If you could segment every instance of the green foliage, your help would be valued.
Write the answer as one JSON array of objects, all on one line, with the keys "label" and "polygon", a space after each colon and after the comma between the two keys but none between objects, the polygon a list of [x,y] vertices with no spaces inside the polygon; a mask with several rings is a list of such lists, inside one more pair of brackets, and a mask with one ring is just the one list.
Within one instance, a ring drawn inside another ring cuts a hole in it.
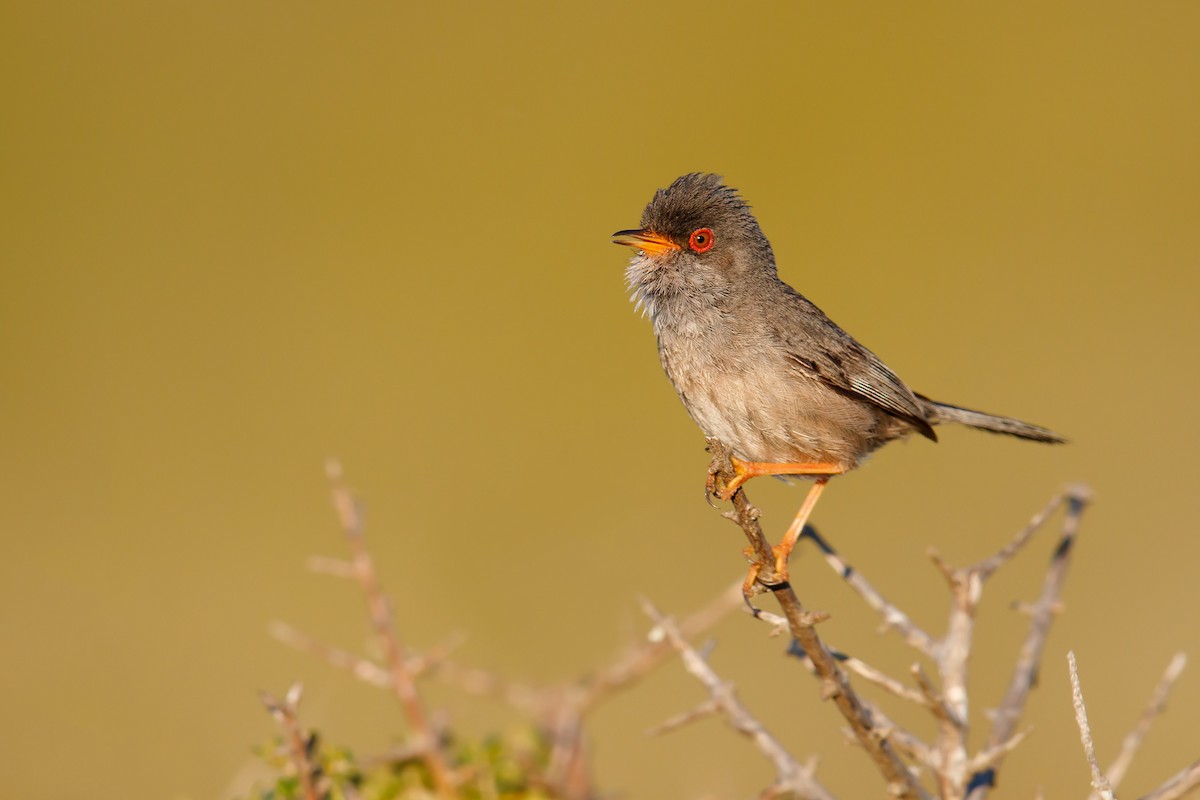
[{"label": "green foliage", "polygon": [[[545,737],[528,728],[521,728],[503,735],[493,735],[477,742],[450,742],[445,751],[452,755],[452,766],[459,780],[457,797],[463,800],[555,800],[543,777],[549,758],[549,747]],[[323,743],[317,734],[311,733],[304,742],[310,781],[316,796],[322,800],[431,800],[436,796],[428,769],[414,750],[403,748],[399,755],[359,760],[347,749]],[[290,744],[281,736],[255,751],[278,775],[270,785],[253,788],[247,800],[310,800]]]}]

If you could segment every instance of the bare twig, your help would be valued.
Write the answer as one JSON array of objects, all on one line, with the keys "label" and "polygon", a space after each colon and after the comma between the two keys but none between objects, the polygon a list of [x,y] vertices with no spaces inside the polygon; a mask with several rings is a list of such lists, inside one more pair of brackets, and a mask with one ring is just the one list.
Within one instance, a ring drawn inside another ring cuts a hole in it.
[{"label": "bare twig", "polygon": [[297,650],[311,654],[331,665],[349,672],[356,678],[364,682],[383,688],[389,688],[391,684],[391,675],[386,669],[372,661],[349,652],[326,644],[282,622],[273,622],[268,628],[270,634],[279,641]]},{"label": "bare twig", "polygon": [[1065,500],[1061,493],[1053,499],[997,553],[973,565],[956,569],[935,551],[930,551],[931,560],[947,582],[952,594],[952,605],[945,636],[930,649],[937,663],[942,689],[939,696],[944,705],[944,713],[938,716],[941,723],[937,746],[942,758],[941,782],[944,797],[960,797],[969,790],[968,778],[982,770],[972,768],[972,763],[987,763],[990,770],[1021,740],[1010,730],[1006,736],[995,740],[974,760],[968,756],[968,722],[969,716],[968,689],[969,667],[976,617],[985,581],[1018,553]]},{"label": "bare twig", "polygon": [[1114,800],[1113,792],[1099,766],[1095,753],[1094,745],[1084,703],[1075,656],[1073,652],[1068,652],[1068,661],[1070,678],[1072,687],[1072,696],[1076,719],[1080,732],[1081,740],[1085,754],[1091,773],[1091,784],[1096,791],[1103,800]]},{"label": "bare twig", "polygon": [[[939,723],[938,739],[932,753],[921,759],[937,777],[942,796],[984,800],[994,782],[995,769],[1025,736],[1015,729],[1033,682],[1053,615],[1061,608],[1060,597],[1071,548],[1089,493],[1085,487],[1072,487],[1054,497],[996,553],[968,567],[956,568],[932,550],[930,556],[952,592],[952,605],[946,633],[940,640],[931,637],[837,554],[827,541],[809,526],[802,534],[816,543],[827,563],[874,609],[883,616],[885,626],[897,629],[908,644],[937,663],[941,691],[918,669],[915,673],[923,691],[914,692],[892,678],[848,657],[837,657],[841,668],[858,674],[898,696],[930,709]],[[968,676],[977,613],[986,580],[1020,553],[1053,514],[1064,504],[1068,509],[1060,542],[1048,569],[1041,597],[1029,609],[1032,622],[1006,695],[995,715],[988,745],[973,757],[968,752]],[[761,565],[758,583],[775,594],[798,645],[813,659],[810,667],[825,683],[824,694],[836,698],[841,691],[836,672],[822,669],[797,632],[815,621],[813,615],[792,619],[803,611],[788,613],[794,592],[787,586],[775,586],[770,551],[757,520],[758,514],[741,493],[734,493],[734,511],[725,514],[741,526],[751,544],[752,560]],[[850,727],[856,739],[865,746],[898,793],[914,788],[909,782],[898,779],[894,755],[870,748],[871,725],[869,717]],[[728,451],[718,441],[708,441],[714,457],[710,471],[723,472]],[[857,699],[839,707],[850,720],[856,706],[878,716],[879,711]],[[778,616],[755,612],[777,625]]]},{"label": "bare twig", "polygon": [[302,692],[302,685],[297,682],[291,686],[282,701],[266,692],[259,693],[263,704],[284,730],[287,741],[289,755],[301,786],[305,800],[322,800],[324,793],[318,791],[319,768],[312,760],[313,750],[315,743],[314,735],[303,732],[297,718],[297,708]]},{"label": "bare twig", "polygon": [[996,746],[981,751],[971,758],[967,768],[973,773],[978,773],[991,768],[1019,745],[1030,732],[1032,728],[1027,728],[1016,733],[1006,741]]},{"label": "bare twig", "polygon": [[310,556],[305,562],[307,569],[316,574],[322,574],[345,579],[357,579],[353,564],[343,559],[321,556]]},{"label": "bare twig", "polygon": [[423,760],[439,793],[447,796],[452,793],[453,779],[441,747],[415,683],[405,650],[396,633],[390,604],[382,590],[369,552],[365,544],[362,520],[358,502],[344,483],[340,464],[332,460],[327,463],[326,473],[331,484],[334,505],[351,552],[351,565],[366,598],[370,619],[391,678],[391,687],[407,718],[411,730],[424,752]]},{"label": "bare twig", "polygon": [[968,758],[966,748],[967,727],[965,718],[959,715],[960,711],[948,703],[945,692],[938,692],[919,664],[913,664],[911,671],[938,724],[937,742],[934,749],[938,754],[939,769],[935,773],[939,783],[941,797],[945,800],[961,796],[967,770]]},{"label": "bare twig", "polygon": [[[602,669],[577,683],[577,687],[581,693],[579,711],[585,713],[603,699],[616,692],[633,684],[663,662],[674,651],[666,641],[643,641],[627,650]],[[729,586],[703,607],[690,614],[677,624],[684,637],[693,637],[710,628],[734,610],[743,607],[740,581]]]},{"label": "bare twig", "polygon": [[[757,619],[770,625],[772,629],[768,635],[774,637],[788,633],[788,622],[787,618],[781,615],[773,613],[763,609],[748,606],[743,604],[744,611]],[[796,645],[798,655],[803,656],[803,651],[798,649],[798,645]],[[739,597],[741,589],[739,583]]]},{"label": "bare twig", "polygon": [[[874,723],[873,733],[879,738],[891,742],[899,752],[933,772],[940,768],[940,760],[937,753],[918,737],[889,718],[879,706],[864,698],[859,698]],[[815,668],[797,642],[793,641],[788,654],[798,657],[807,670],[812,674],[816,674]],[[852,665],[856,660],[837,651],[830,650],[833,657],[852,671],[858,672]],[[925,708],[928,702],[922,693],[906,688],[906,692],[916,696],[912,701]],[[845,732],[851,744],[860,745],[852,730],[846,728]],[[911,699],[905,694],[904,699]],[[895,679],[887,678],[889,682]]]},{"label": "bare twig", "polygon": [[[633,685],[674,653],[669,643],[644,641],[622,652],[607,665],[574,682],[559,687],[537,687],[507,679],[494,672],[464,665],[448,657],[461,642],[461,637],[454,637],[423,654],[407,653],[406,669],[413,678],[429,674],[470,694],[494,698],[541,722],[553,742],[545,780],[556,788],[558,797],[569,798],[590,796],[590,785],[586,779],[582,734],[584,717],[601,701]],[[284,623],[276,622],[269,627],[270,633],[283,643],[314,656],[374,686],[392,690],[395,671],[376,662],[322,642]],[[739,580],[718,594],[714,599],[682,620],[679,627],[687,636],[699,635],[733,610],[744,608]],[[307,564],[317,572],[358,579],[353,563],[335,559],[313,558]],[[422,745],[408,750],[420,754]]]},{"label": "bare twig", "polygon": [[880,738],[889,741],[902,753],[935,774],[940,768],[940,759],[938,753],[926,743],[910,731],[894,722],[877,705],[863,700],[875,723],[875,731]]},{"label": "bare twig", "polygon": [[[934,563],[951,588],[952,604],[945,637],[933,639],[855,570],[811,527],[803,532],[822,552],[827,564],[912,647],[937,664],[937,682],[914,664],[917,690],[856,658],[829,650],[814,627],[829,615],[804,609],[791,585],[778,581],[773,551],[758,521],[759,513],[740,488],[732,498],[733,510],[727,513],[748,538],[750,558],[759,566],[757,590],[773,593],[784,615],[752,609],[753,615],[791,634],[794,650],[820,682],[823,699],[832,699],[849,724],[848,733],[869,755],[886,780],[889,796],[929,800],[918,769],[927,769],[944,799],[986,800],[998,768],[1029,732],[1015,730],[1037,675],[1050,626],[1061,605],[1062,588],[1083,509],[1090,498],[1085,488],[1070,488],[1051,500],[999,551],[970,567],[956,568],[932,552]],[[786,795],[831,800],[830,793],[813,778],[813,769],[793,758],[738,701],[732,687],[721,681],[689,639],[741,604],[741,583],[732,586],[704,608],[677,625],[647,603],[645,612],[656,621],[659,636],[626,651],[605,667],[580,680],[548,689],[523,686],[449,661],[447,648],[421,656],[407,651],[395,632],[393,611],[382,589],[364,541],[360,506],[342,482],[340,467],[332,462],[328,468],[335,506],[351,551],[350,560],[310,559],[313,571],[356,579],[365,594],[371,625],[383,655],[380,664],[324,644],[280,623],[271,628],[276,637],[395,694],[413,732],[413,752],[424,761],[440,797],[450,797],[462,775],[451,772],[439,735],[417,691],[416,677],[430,671],[471,692],[496,696],[540,719],[552,740],[545,780],[563,800],[591,797],[583,749],[583,719],[599,701],[636,682],[674,652],[709,691],[709,699],[696,708],[667,720],[653,732],[670,731],[713,713],[721,713],[776,766],[777,781],[762,797]],[[1037,601],[1026,606],[1031,622],[1004,700],[994,714],[988,744],[975,755],[968,754],[968,668],[977,611],[986,579],[1017,556],[1060,506],[1068,510]],[[1070,660],[1077,717],[1098,800],[1111,800],[1183,667],[1182,655],[1174,659],[1106,775],[1099,772],[1073,655]],[[932,746],[893,722],[878,706],[857,695],[848,674],[852,673],[891,694],[929,710],[938,723],[938,740]],[[305,800],[318,800],[323,790],[318,766],[312,764],[313,744],[295,722],[295,705],[263,698],[288,731],[293,763],[309,783],[301,786]],[[1144,800],[1172,800],[1200,786],[1199,761],[1172,777]],[[729,453],[712,441],[714,470],[727,473]]]},{"label": "bare twig", "polygon": [[[750,504],[743,489],[739,489],[732,498],[734,508],[732,517],[746,535],[755,559],[761,566],[760,580],[774,595],[788,621],[789,630],[808,657],[818,677],[824,685],[823,695],[832,699],[849,724],[856,739],[870,755],[887,781],[889,793],[909,800],[928,797],[927,793],[889,742],[879,736],[869,712],[816,632],[814,624],[815,617],[805,610],[789,583],[775,583],[774,558],[771,547],[758,522],[759,511]],[[731,474],[730,451],[719,442],[710,439],[710,448],[713,455],[711,470],[724,476]]]},{"label": "bare twig", "polygon": [[968,752],[967,745],[969,710],[968,677],[976,614],[981,597],[984,580],[983,575],[972,568],[952,570],[943,561],[938,565],[948,576],[952,594],[952,603],[946,633],[940,645],[937,662],[942,684],[940,696],[950,723],[940,725],[937,746],[943,757],[944,797],[960,797],[964,792],[968,777]]},{"label": "bare twig", "polygon": [[[410,654],[408,658],[408,670],[415,678],[429,674],[472,695],[496,698],[518,710],[536,717],[541,717],[558,702],[554,692],[507,680],[489,671],[466,666],[450,659],[449,654],[461,644],[461,637],[455,637],[423,654]],[[268,629],[272,636],[283,643],[300,651],[308,653],[333,666],[347,671],[357,679],[382,689],[392,689],[393,675],[389,670],[373,661],[322,642],[282,622],[273,622]]]},{"label": "bare twig", "polygon": [[1056,495],[1038,512],[1031,518],[1030,522],[1013,537],[1008,543],[992,556],[977,563],[972,569],[977,572],[985,579],[1007,563],[1028,543],[1034,534],[1038,531],[1060,506],[1069,499],[1070,493],[1064,492]]},{"label": "bare twig", "polygon": [[929,678],[919,664],[914,664],[910,669],[925,699],[925,704],[932,710],[933,714],[942,726],[950,730],[957,731],[965,725],[964,721],[956,717],[954,710],[948,705],[942,694],[937,691]]},{"label": "bare twig", "polygon": [[1143,796],[1140,800],[1178,800],[1194,790],[1200,786],[1200,760],[1193,762],[1170,778],[1162,785],[1149,794]]},{"label": "bare twig", "polygon": [[[1003,700],[994,713],[986,750],[999,754],[990,767],[972,775],[967,794],[968,800],[984,800],[994,785],[995,772],[1002,762],[1005,752],[999,747],[1014,736],[1030,692],[1035,684],[1047,636],[1060,604],[1060,598],[1083,511],[1090,500],[1090,492],[1084,485],[1067,488],[1061,495],[1066,504],[1066,514],[1062,524],[1060,539],[1050,561],[1039,597],[1029,610],[1030,625]],[[1030,527],[1045,523],[1044,510],[1034,517]],[[1018,549],[1011,544],[994,558],[1009,558],[1004,553]],[[1062,501],[1053,501],[1048,507],[1058,508]],[[989,561],[980,562],[984,568],[992,569]],[[1027,538],[1019,535],[1014,541],[1023,543]]]},{"label": "bare twig", "polygon": [[800,537],[810,539],[820,550],[826,562],[866,603],[883,617],[885,627],[896,630],[909,645],[931,658],[937,658],[937,642],[927,633],[913,622],[910,617],[889,601],[859,572],[845,562],[832,546],[811,526],[806,526]]},{"label": "bare twig", "polygon": [[581,800],[588,797],[587,765],[584,757],[583,718],[579,713],[576,696],[568,693],[563,701],[552,708],[545,726],[552,742],[546,772],[548,785],[556,787],[557,793],[567,800]]},{"label": "bare twig", "polygon": [[[279,641],[297,650],[311,654],[331,665],[349,672],[356,678],[366,683],[383,688],[391,688],[393,677],[390,671],[371,660],[324,643],[285,623],[276,621],[267,626],[269,633]],[[424,654],[409,654],[407,668],[414,678],[439,669],[446,663],[450,653],[462,643],[462,636],[455,636]]]},{"label": "bare twig", "polygon": [[656,737],[666,734],[721,712],[721,707],[715,700],[710,699],[689,710],[675,715],[647,731],[647,736]]},{"label": "bare twig", "polygon": [[559,701],[552,691],[504,678],[491,671],[463,665],[453,660],[447,660],[437,665],[433,675],[447,684],[473,695],[498,699],[517,710],[535,717],[542,717],[550,713]]},{"label": "bare twig", "polygon": [[927,694],[922,691],[915,690],[905,685],[898,680],[852,656],[839,656],[834,654],[845,668],[894,695],[922,707],[932,708],[930,699]]},{"label": "bare twig", "polygon": [[1186,656],[1182,653],[1177,653],[1171,660],[1145,708],[1134,727],[1124,738],[1120,752],[1105,772],[1110,786],[1115,791],[1123,779],[1132,761],[1156,717],[1164,711],[1167,698],[1172,688],[1186,665]]},{"label": "bare twig", "polygon": [[[631,686],[659,665],[674,652],[666,641],[643,641],[623,652],[607,665],[585,677],[554,691],[544,692],[537,698],[543,709],[541,715],[553,743],[547,771],[548,779],[567,798],[581,797],[587,794],[586,767],[582,735],[584,719],[599,702]],[[686,617],[678,626],[685,636],[694,636],[711,627],[735,609],[743,607],[740,582],[731,585],[706,605]]]},{"label": "bare twig", "polygon": [[[1061,493],[1054,498],[1000,550],[990,557],[966,568],[954,568],[933,549],[929,553],[935,566],[945,579],[952,595],[952,604],[946,632],[935,648],[935,656],[942,684],[941,697],[951,718],[957,724],[941,726],[937,746],[943,760],[943,795],[957,797],[974,788],[974,778],[968,786],[968,779],[972,774],[971,759],[968,755],[968,721],[969,717],[968,686],[970,655],[972,651],[975,622],[984,584],[988,578],[1020,552],[1050,516],[1065,500]],[[985,750],[988,764],[997,763],[1012,749],[1012,743],[1020,740],[1010,732],[1008,736],[991,742]]]},{"label": "bare twig", "polygon": [[656,624],[656,630],[680,656],[686,669],[703,684],[710,694],[710,703],[723,712],[734,728],[751,740],[757,748],[774,764],[776,771],[776,790],[789,790],[803,798],[814,800],[833,800],[833,796],[816,780],[810,768],[794,759],[785,749],[738,700],[731,686],[720,679],[704,659],[685,639],[673,621],[661,614],[648,600],[642,605],[646,613]]},{"label": "bare twig", "polygon": [[[827,563],[874,609],[883,616],[885,626],[897,629],[910,646],[934,660],[938,668],[942,690],[935,691],[931,681],[919,671],[915,673],[922,686],[922,692],[896,691],[898,681],[860,669],[848,658],[841,661],[843,667],[863,675],[893,693],[931,709],[939,722],[935,772],[943,797],[960,797],[969,792],[982,799],[993,777],[991,771],[1024,737],[1015,733],[1015,719],[975,757],[968,756],[968,670],[977,612],[985,580],[1019,553],[1058,508],[1068,502],[1076,504],[1084,492],[1078,490],[1058,494],[996,553],[971,566],[957,569],[932,549],[931,559],[951,590],[952,604],[946,634],[937,640],[920,628],[838,555],[834,548],[810,526],[802,534],[813,541],[822,552]],[[1032,611],[1042,611],[1039,621],[1058,606],[1057,595],[1049,607],[1042,601]]]}]

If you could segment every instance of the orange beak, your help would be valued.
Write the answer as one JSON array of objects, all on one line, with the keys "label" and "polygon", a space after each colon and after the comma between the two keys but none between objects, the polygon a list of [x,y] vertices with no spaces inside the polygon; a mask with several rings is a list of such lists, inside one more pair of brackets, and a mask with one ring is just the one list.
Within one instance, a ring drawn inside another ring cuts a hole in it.
[{"label": "orange beak", "polygon": [[625,246],[635,247],[650,255],[657,255],[674,250],[682,249],[676,244],[662,236],[643,229],[622,230],[613,234],[613,242]]}]

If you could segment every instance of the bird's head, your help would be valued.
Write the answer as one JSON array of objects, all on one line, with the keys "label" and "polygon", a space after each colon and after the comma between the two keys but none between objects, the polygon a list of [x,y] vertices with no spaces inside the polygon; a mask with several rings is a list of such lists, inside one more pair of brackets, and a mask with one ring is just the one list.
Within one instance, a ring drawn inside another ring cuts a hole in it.
[{"label": "bird's head", "polygon": [[749,207],[734,189],[724,185],[719,175],[693,173],[678,178],[667,188],[658,190],[643,212],[640,228],[620,231],[613,235],[613,242],[639,249],[628,271],[629,283],[642,300],[649,300],[663,290],[688,288],[715,291],[731,283],[776,274],[773,253]]}]

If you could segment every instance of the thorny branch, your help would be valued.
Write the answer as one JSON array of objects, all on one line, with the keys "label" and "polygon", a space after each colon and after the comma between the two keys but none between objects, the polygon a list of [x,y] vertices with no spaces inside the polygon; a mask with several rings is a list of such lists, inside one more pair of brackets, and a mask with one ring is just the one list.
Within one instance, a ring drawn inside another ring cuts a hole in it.
[{"label": "thorny branch", "polygon": [[[267,629],[275,639],[296,649],[311,654],[335,667],[348,671],[356,678],[366,683],[387,689],[392,688],[393,676],[391,671],[371,660],[319,641],[285,623],[273,621]],[[423,654],[409,654],[407,670],[415,678],[436,671],[440,673],[447,662],[450,652],[458,646],[460,639],[456,638]]]},{"label": "thorny branch", "polygon": [[[630,648],[592,676],[581,680],[576,685],[582,692],[580,710],[586,712],[602,699],[614,692],[630,686],[669,657],[674,651],[668,642],[647,640]],[[729,586],[706,605],[684,618],[678,625],[680,632],[687,637],[694,636],[710,628],[734,610],[742,607],[741,585],[739,581]]]},{"label": "thorny branch", "polygon": [[269,712],[279,723],[285,733],[289,756],[300,784],[304,800],[323,800],[326,793],[318,790],[317,784],[320,778],[320,768],[311,760],[315,746],[315,735],[306,733],[302,730],[297,717],[297,707],[302,694],[302,685],[294,682],[282,700],[265,692],[261,692],[261,700]]},{"label": "thorny branch", "polygon": [[[1022,646],[1005,696],[993,715],[991,729],[986,749],[994,750],[1013,737],[1030,692],[1035,685],[1047,636],[1060,605],[1060,598],[1082,513],[1090,499],[1090,492],[1085,486],[1074,486],[1052,499],[1011,542],[995,556],[977,565],[991,574],[1000,566],[998,560],[1008,560],[1049,517],[1056,509],[1065,504],[1067,509],[1058,543],[1043,581],[1042,592],[1029,611],[1030,627]],[[989,768],[974,774],[968,787],[968,800],[984,800],[995,784],[995,774],[1004,759],[1002,754]]]},{"label": "thorny branch", "polygon": [[[853,569],[815,529],[807,526],[801,537],[813,541],[827,562],[866,603],[883,617],[885,629],[895,629],[912,648],[935,661],[941,681],[940,691],[917,664],[912,671],[920,691],[914,691],[889,676],[845,655],[834,653],[841,665],[893,694],[928,709],[938,723],[938,741],[933,748],[902,729],[894,729],[879,709],[861,700],[882,735],[886,735],[905,755],[930,771],[937,781],[940,797],[984,800],[995,783],[995,773],[1005,757],[1021,743],[1029,731],[1015,729],[1037,678],[1049,629],[1061,606],[1060,599],[1082,513],[1091,498],[1087,487],[1073,485],[1054,497],[1011,540],[993,555],[966,568],[955,568],[934,552],[929,553],[935,566],[946,580],[953,598],[946,634],[935,640],[878,591],[862,574]],[[1058,544],[1054,551],[1037,601],[1020,607],[1030,615],[1030,626],[1002,703],[994,713],[988,744],[974,755],[967,755],[968,669],[976,615],[985,581],[1020,553],[1042,526],[1064,505],[1066,511]],[[1166,697],[1185,664],[1181,653],[1172,661],[1133,730],[1126,736],[1121,751],[1105,775],[1093,779],[1099,787],[1088,800],[1106,800],[1124,775],[1155,717],[1162,712]],[[1143,800],[1168,800],[1200,787],[1200,762],[1194,763],[1170,779]],[[779,623],[779,618],[759,611],[758,615]],[[1088,756],[1094,760],[1087,728]]]},{"label": "thorny branch", "polygon": [[1075,656],[1073,651],[1067,654],[1074,710],[1082,744],[1091,774],[1091,785],[1103,800],[1114,800],[1113,791],[1101,771],[1096,757],[1094,745],[1085,707]]},{"label": "thorny branch", "polygon": [[1157,789],[1141,798],[1141,800],[1178,800],[1194,790],[1200,786],[1200,759],[1189,765],[1173,776]]},{"label": "thorny branch", "polygon": [[882,616],[884,628],[896,630],[910,646],[931,658],[936,658],[938,645],[937,641],[913,622],[909,616],[889,601],[859,572],[842,559],[833,547],[812,526],[806,526],[799,538],[811,540],[821,552],[826,562],[868,605]]},{"label": "thorny branch", "polygon": [[[938,766],[937,757],[927,745],[914,734],[893,721],[874,703],[860,696],[860,700],[874,722],[874,731],[880,738],[888,740],[901,754],[933,772]],[[890,692],[893,684],[900,684],[896,680],[838,651],[830,649],[831,654],[839,664]],[[798,658],[811,674],[816,675],[816,671],[806,654],[796,641],[792,640],[788,653]],[[921,692],[903,686],[903,692],[896,695],[923,707],[927,707],[927,701]],[[755,615],[773,622],[777,616],[760,610]],[[858,744],[853,731],[848,728],[843,730],[851,744]],[[786,629],[786,620],[778,616],[779,621]]]},{"label": "thorny branch", "polygon": [[[933,660],[937,668],[937,685],[914,664],[915,690],[848,657],[841,657],[841,668],[852,670],[897,696],[916,701],[930,711],[938,722],[936,741],[932,746],[910,737],[903,750],[921,755],[917,762],[931,771],[942,797],[984,800],[994,782],[996,769],[1027,733],[1015,730],[1040,662],[1047,634],[1057,609],[1078,521],[1090,496],[1084,487],[1071,487],[1051,500],[1000,551],[973,565],[957,569],[931,551],[934,564],[946,579],[953,598],[946,633],[939,639],[930,635],[850,565],[810,526],[801,534],[818,546],[825,560],[867,604],[882,616],[885,628],[896,630],[915,651]],[[1014,558],[1062,505],[1067,507],[1062,536],[1048,570],[1041,595],[1031,610],[1031,628],[1021,652],[1010,688],[996,714],[990,737],[984,749],[972,756],[968,748],[968,670],[977,612],[986,579]],[[889,782],[889,788],[902,795],[923,791],[907,767],[879,734],[879,710],[857,697],[840,691],[840,682],[847,680],[835,658],[827,670],[817,661],[829,652],[820,641],[805,643],[799,634],[810,635],[813,618],[805,618],[790,586],[772,586],[770,549],[757,521],[758,513],[740,492],[733,497],[734,510],[726,514],[742,528],[750,543],[751,559],[763,564],[761,584],[773,593],[784,610],[789,628],[810,661],[809,666],[825,684],[825,693],[846,700],[838,706],[850,723],[854,738],[865,747]],[[713,472],[728,472],[729,452],[720,442],[709,440]]]},{"label": "thorny branch", "polygon": [[[934,661],[940,680],[940,691],[916,666],[913,671],[925,703],[939,723],[932,770],[944,798],[958,798],[968,794],[973,800],[983,800],[995,779],[995,770],[1027,732],[1016,732],[1016,724],[1021,715],[1060,596],[1073,540],[1089,494],[1083,487],[1072,487],[1055,497],[997,553],[971,566],[957,569],[931,551],[932,562],[947,581],[953,600],[945,636],[936,640],[913,623],[907,615],[883,597],[861,573],[854,571],[816,531],[807,528],[804,535],[819,547],[828,563],[869,605],[884,617],[885,626],[896,629],[913,648]],[[1033,606],[1031,630],[1018,661],[1017,673],[996,718],[989,742],[979,754],[968,755],[968,665],[973,643],[974,623],[986,579],[1016,556],[1055,512],[1065,504],[1068,509],[1061,538],[1049,568],[1041,597]]]},{"label": "thorny branch", "polygon": [[1146,707],[1134,727],[1124,739],[1119,754],[1104,773],[1114,792],[1123,779],[1155,718],[1165,710],[1167,697],[1186,665],[1186,656],[1182,653],[1177,653],[1168,665],[1159,683],[1156,687]]},{"label": "thorny branch", "polygon": [[[775,583],[774,558],[771,547],[758,522],[759,512],[750,502],[741,488],[732,497],[734,509],[729,515],[746,535],[755,559],[762,567],[759,579],[775,597],[787,619],[789,631],[804,652],[822,683],[824,696],[832,699],[849,724],[856,740],[869,754],[887,781],[889,792],[907,800],[929,796],[888,740],[879,736],[875,721],[839,666],[816,632],[815,626],[823,617],[806,611],[789,583]],[[730,453],[720,442],[710,441],[713,457],[713,471],[719,473],[718,480],[731,474]]]},{"label": "thorny branch", "polygon": [[429,772],[439,793],[445,796],[453,794],[453,779],[440,740],[430,720],[417,688],[405,649],[396,633],[390,603],[381,589],[372,559],[365,543],[362,519],[358,502],[344,483],[340,464],[332,460],[327,463],[326,472],[331,485],[334,504],[343,532],[351,551],[351,564],[353,575],[360,585],[367,601],[369,616],[390,676],[390,687],[400,703]]},{"label": "thorny branch", "polygon": [[[723,713],[736,730],[751,739],[757,749],[774,764],[776,771],[776,784],[768,791],[767,797],[789,792],[806,800],[833,800],[833,796],[816,779],[810,766],[802,765],[762,725],[739,701],[731,685],[721,680],[702,655],[693,648],[672,620],[664,615],[647,600],[642,605],[646,614],[654,621],[656,626],[650,637],[666,641],[681,657],[685,668],[704,685],[710,696],[709,701],[701,706],[706,714],[716,709]],[[672,721],[675,726],[698,718],[699,714],[693,713]]]},{"label": "thorny branch", "polygon": [[[583,722],[599,702],[618,692],[630,687],[672,655],[674,651],[669,642],[645,640],[620,654],[605,666],[588,676],[559,688],[543,693],[545,727],[549,730],[553,741],[549,774],[550,781],[561,788],[566,798],[584,797],[584,763]],[[694,636],[713,626],[732,611],[742,606],[741,588],[739,582],[728,587],[708,604],[682,620],[678,627],[684,636]]]},{"label": "thorny branch", "polygon": [[[356,500],[342,482],[340,468],[332,461],[328,468],[340,521],[353,553],[350,561],[319,557],[309,558],[308,565],[313,571],[358,582],[366,595],[368,611],[384,657],[383,664],[328,645],[284,623],[272,623],[270,633],[281,642],[317,657],[371,685],[391,690],[400,700],[419,742],[410,751],[427,762],[431,756],[446,764],[440,748],[431,750],[431,744],[440,746],[416,689],[415,678],[430,674],[469,693],[498,699],[539,721],[553,743],[545,778],[562,800],[580,800],[591,796],[583,744],[583,721],[599,702],[633,685],[674,653],[670,643],[645,641],[620,653],[607,665],[578,680],[556,687],[534,687],[505,679],[492,672],[459,664],[449,656],[461,641],[455,637],[423,654],[408,651],[395,636],[390,605],[380,586],[363,535],[362,521]],[[728,587],[706,605],[682,620],[679,626],[684,635],[693,636],[711,627],[731,612],[743,606],[740,581]],[[455,782],[446,767],[446,780]]]},{"label": "thorny branch", "polygon": [[[1113,800],[1116,787],[1124,775],[1155,718],[1163,712],[1167,697],[1186,664],[1186,657],[1181,653],[1174,656],[1154,690],[1148,703],[1134,727],[1125,738],[1118,756],[1106,772],[1100,772],[1083,701],[1076,660],[1073,652],[1067,654],[1074,707],[1084,749],[1092,774],[1093,791],[1088,800]],[[1146,795],[1141,800],[1175,800],[1200,787],[1200,761],[1195,761]]]},{"label": "thorny branch", "polygon": [[[937,683],[915,664],[911,673],[916,689],[851,656],[827,648],[813,627],[829,615],[805,610],[790,585],[775,583],[773,552],[758,522],[759,512],[739,489],[726,516],[740,526],[750,543],[748,554],[762,566],[759,582],[779,601],[783,616],[756,609],[753,615],[792,635],[792,649],[821,683],[824,699],[832,699],[849,724],[848,735],[868,753],[888,783],[889,795],[924,800],[929,796],[918,777],[918,768],[929,771],[943,800],[984,800],[995,785],[996,770],[1029,732],[1015,730],[1039,670],[1048,632],[1057,612],[1075,537],[1090,494],[1085,487],[1071,487],[1053,499],[997,553],[969,567],[956,568],[930,553],[952,592],[951,615],[943,638],[932,637],[856,571],[811,527],[802,533],[820,549],[827,564],[917,652],[935,662]],[[751,716],[688,640],[741,605],[741,585],[736,583],[678,625],[646,604],[657,633],[585,678],[552,689],[526,686],[454,662],[449,656],[457,642],[444,644],[423,655],[407,652],[394,632],[391,608],[379,585],[363,536],[358,503],[341,482],[340,468],[333,462],[328,469],[340,521],[352,552],[351,560],[311,559],[313,570],[357,580],[366,595],[369,614],[383,654],[383,664],[330,647],[280,623],[272,626],[275,637],[396,694],[418,740],[411,753],[424,760],[441,796],[453,796],[455,780],[414,684],[418,675],[433,674],[472,693],[498,697],[540,720],[553,741],[545,780],[562,800],[586,800],[591,794],[583,752],[583,721],[597,702],[633,684],[674,652],[709,691],[709,700],[659,727],[661,733],[714,713],[722,713],[776,765],[777,781],[762,797],[786,795],[831,800],[833,796],[814,779],[812,766],[800,764]],[[986,579],[1016,556],[1055,512],[1066,506],[1062,530],[1036,602],[1020,606],[1031,618],[1004,700],[995,712],[987,745],[972,756],[967,752],[968,716],[967,671],[976,614]],[[1173,660],[1104,778],[1095,759],[1072,657],[1072,676],[1081,729],[1097,792],[1091,798],[1107,800],[1124,775],[1184,665],[1181,654]],[[892,721],[878,706],[854,693],[847,671],[930,712],[939,723],[936,743],[929,744]],[[305,800],[320,800],[320,769],[311,762],[312,737],[306,739],[295,718],[298,684],[283,703],[264,695],[264,702],[284,727]],[[1141,800],[1175,800],[1200,786],[1200,764],[1197,760]],[[728,451],[712,441],[714,471],[728,470]]]}]

